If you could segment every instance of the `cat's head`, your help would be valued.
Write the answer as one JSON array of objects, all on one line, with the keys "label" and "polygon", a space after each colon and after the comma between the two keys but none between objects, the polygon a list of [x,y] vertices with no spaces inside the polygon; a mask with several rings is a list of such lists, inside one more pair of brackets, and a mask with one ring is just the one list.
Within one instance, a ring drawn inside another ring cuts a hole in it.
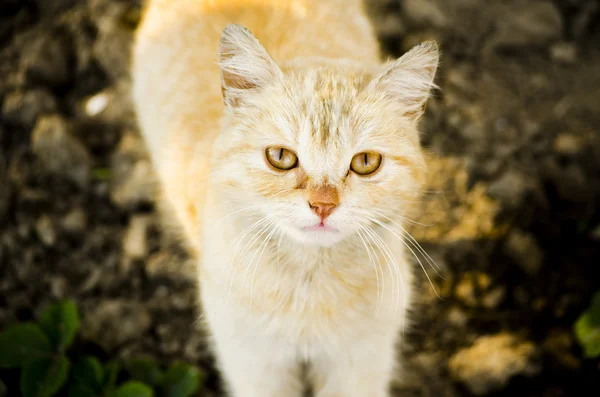
[{"label": "cat's head", "polygon": [[234,215],[256,222],[253,232],[279,237],[280,231],[302,243],[331,246],[350,236],[370,239],[374,225],[402,218],[407,205],[418,196],[424,165],[418,134],[417,125],[432,87],[438,60],[438,50],[435,43],[427,42],[414,48],[399,59],[384,65],[365,65],[348,61],[330,61],[319,59],[301,59],[278,65],[250,32],[239,25],[229,25],[223,33],[220,45],[220,61],[223,93],[226,106],[222,133],[217,142],[213,158],[214,180],[223,200]]}]

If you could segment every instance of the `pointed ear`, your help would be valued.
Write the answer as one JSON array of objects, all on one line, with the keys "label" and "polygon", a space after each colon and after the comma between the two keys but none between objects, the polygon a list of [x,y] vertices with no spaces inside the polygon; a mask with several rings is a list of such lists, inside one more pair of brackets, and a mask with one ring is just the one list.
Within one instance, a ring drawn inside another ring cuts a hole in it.
[{"label": "pointed ear", "polygon": [[229,24],[222,33],[220,41],[219,53],[222,85],[222,90],[225,102],[229,106],[236,106],[246,93],[257,91],[274,82],[282,76],[282,72],[264,48],[249,30],[239,25]]},{"label": "pointed ear", "polygon": [[439,60],[439,50],[436,42],[432,41],[428,41],[414,47],[397,60],[391,63],[384,72],[372,81],[373,88],[379,92],[384,92],[392,99],[400,102],[406,109],[406,115],[418,121],[424,113],[426,102],[432,89],[437,88],[434,82],[435,75]]}]

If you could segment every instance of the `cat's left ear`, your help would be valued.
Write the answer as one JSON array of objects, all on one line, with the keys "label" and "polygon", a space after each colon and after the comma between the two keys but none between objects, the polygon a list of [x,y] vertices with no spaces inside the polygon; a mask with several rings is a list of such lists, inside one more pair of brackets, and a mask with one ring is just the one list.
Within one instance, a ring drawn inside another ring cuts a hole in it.
[{"label": "cat's left ear", "polygon": [[397,60],[391,63],[384,72],[372,81],[371,86],[378,92],[386,93],[391,99],[399,101],[405,109],[405,115],[418,121],[424,113],[426,103],[432,89],[437,88],[434,82],[435,75],[439,61],[439,50],[436,41],[428,41],[414,47]]},{"label": "cat's left ear", "polygon": [[224,29],[221,37],[219,49],[219,63],[221,71],[222,89],[223,95],[226,105],[235,106],[247,95],[253,92],[257,92],[281,78],[282,74],[281,70],[264,48],[248,29],[240,25],[230,24]]}]

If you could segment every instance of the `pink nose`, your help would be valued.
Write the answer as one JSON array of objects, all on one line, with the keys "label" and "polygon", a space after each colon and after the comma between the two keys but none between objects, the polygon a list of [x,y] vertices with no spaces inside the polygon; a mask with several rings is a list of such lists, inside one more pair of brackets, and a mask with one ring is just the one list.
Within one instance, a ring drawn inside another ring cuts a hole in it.
[{"label": "pink nose", "polygon": [[337,206],[336,204],[319,202],[311,203],[309,201],[309,205],[313,212],[320,217],[323,222],[334,210]]}]

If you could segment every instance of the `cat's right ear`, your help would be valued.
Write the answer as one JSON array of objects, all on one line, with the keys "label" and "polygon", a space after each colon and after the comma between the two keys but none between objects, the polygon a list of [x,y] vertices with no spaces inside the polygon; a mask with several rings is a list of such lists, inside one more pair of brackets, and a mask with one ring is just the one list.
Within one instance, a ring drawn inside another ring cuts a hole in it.
[{"label": "cat's right ear", "polygon": [[221,73],[222,90],[225,104],[230,107],[236,107],[244,97],[250,93],[259,91],[263,88],[273,83],[282,76],[282,72],[264,48],[248,29],[236,24],[229,24],[222,32],[219,49],[219,62]]}]

